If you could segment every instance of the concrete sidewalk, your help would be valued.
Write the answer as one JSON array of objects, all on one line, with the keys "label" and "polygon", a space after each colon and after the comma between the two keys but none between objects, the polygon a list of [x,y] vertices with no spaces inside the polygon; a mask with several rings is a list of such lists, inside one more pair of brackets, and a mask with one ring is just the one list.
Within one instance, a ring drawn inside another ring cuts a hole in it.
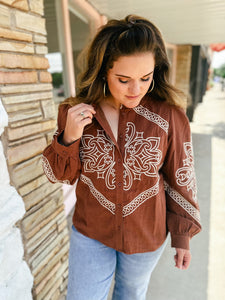
[{"label": "concrete sidewalk", "polygon": [[207,92],[204,98],[203,103],[199,104],[195,112],[194,120],[191,124],[193,138],[196,172],[198,187],[198,196],[201,212],[201,218],[203,229],[201,233],[192,239],[191,243],[192,261],[190,268],[186,271],[182,271],[175,268],[173,260],[174,250],[170,248],[170,241],[161,259],[152,276],[151,282],[149,287],[147,299],[160,300],[225,300],[225,261],[224,256],[225,250],[225,195],[224,191],[225,183],[225,92],[221,92],[221,85],[216,85],[211,90]]}]

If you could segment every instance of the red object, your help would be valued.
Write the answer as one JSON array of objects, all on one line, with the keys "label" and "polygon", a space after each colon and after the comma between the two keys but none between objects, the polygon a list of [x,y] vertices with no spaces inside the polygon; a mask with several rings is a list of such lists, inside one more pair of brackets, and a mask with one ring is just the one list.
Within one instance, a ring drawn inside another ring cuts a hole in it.
[{"label": "red object", "polygon": [[211,50],[218,52],[223,51],[221,50],[225,50],[225,43],[219,43],[217,44],[211,44],[210,46]]}]

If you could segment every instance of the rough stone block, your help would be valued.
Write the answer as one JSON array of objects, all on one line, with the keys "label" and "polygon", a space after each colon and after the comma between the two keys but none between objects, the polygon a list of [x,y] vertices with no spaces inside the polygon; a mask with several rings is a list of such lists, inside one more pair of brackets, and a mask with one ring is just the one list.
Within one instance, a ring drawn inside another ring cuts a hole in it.
[{"label": "rough stone block", "polygon": [[[48,223],[42,230],[43,235],[40,235],[37,239],[37,234],[32,237],[31,239],[26,242],[26,251],[29,257],[31,255],[30,253],[34,251],[34,250],[38,248],[41,243],[50,236],[51,236],[54,231],[56,231],[56,225],[55,222],[52,226],[48,226]],[[43,231],[44,230],[46,231]]]},{"label": "rough stone block", "polygon": [[41,101],[42,111],[43,109],[44,116],[46,119],[51,118],[55,118],[56,114],[54,101],[52,100],[43,100],[45,101]]},{"label": "rough stone block", "polygon": [[15,12],[15,17],[16,27],[22,29],[46,35],[47,34],[45,26],[45,19],[40,17],[28,14],[18,11]]},{"label": "rough stone block", "polygon": [[11,96],[6,97],[2,97],[2,100],[5,105],[9,104],[22,103],[26,102],[37,101],[47,99],[51,99],[53,95],[52,96],[52,92],[44,92],[42,93],[31,93],[23,95]]},{"label": "rough stone block", "polygon": [[[38,272],[53,258],[54,258],[59,251],[61,247],[62,246],[56,245],[53,249],[52,248],[50,252],[49,252],[47,256],[45,256],[35,268],[32,268],[32,265],[31,268],[34,272]],[[55,263],[57,263],[57,260],[55,260]]]},{"label": "rough stone block", "polygon": [[[66,291],[68,283],[68,279],[66,278],[65,280],[64,278],[64,280],[60,287],[60,291],[62,294],[65,290]],[[65,277],[68,277],[68,270],[63,274],[67,276]]]},{"label": "rough stone block", "polygon": [[[44,205],[51,201],[56,203],[57,204],[57,208],[63,206],[59,199],[63,198],[62,195],[61,185],[59,183],[58,185],[58,189],[56,189],[51,193],[45,197],[34,206],[27,211],[25,217],[27,217],[37,212],[37,210],[41,209]],[[55,220],[56,223],[59,219],[59,218],[57,214],[57,221]],[[44,225],[45,226],[47,223]],[[59,203],[60,201],[60,205]],[[28,238],[29,240],[29,237]]]},{"label": "rough stone block", "polygon": [[[52,84],[39,83],[41,84],[26,84],[2,86],[0,86],[0,94],[6,94],[6,95],[18,93],[25,93],[45,91],[52,91],[52,88],[53,90]],[[33,103],[32,103],[30,109],[35,104]],[[17,110],[18,109],[14,110],[17,111]],[[38,105],[39,107],[39,104]]]},{"label": "rough stone block", "polygon": [[61,264],[59,261],[50,271],[40,283],[35,287],[34,288],[34,292],[36,296],[42,289],[43,289],[46,284],[55,274],[59,269]]},{"label": "rough stone block", "polygon": [[39,284],[52,269],[61,259],[65,254],[66,253],[68,252],[69,248],[69,243],[68,243],[62,247],[61,248],[59,252],[49,261],[48,260],[48,264],[46,265],[40,270],[36,272],[35,271],[37,270],[33,270],[34,278],[34,285],[35,285]]},{"label": "rough stone block", "polygon": [[11,104],[6,105],[6,103],[4,106],[8,114],[15,112],[18,112],[22,110],[30,110],[35,109],[40,107],[39,102],[27,102],[27,103]]},{"label": "rough stone block", "polygon": [[57,221],[61,216],[62,214],[65,218],[65,215],[64,211],[61,211],[58,215],[43,227],[33,236],[28,240],[26,238],[26,251],[28,255],[29,256],[31,252],[33,252],[48,236],[52,234],[52,232],[56,231],[57,227],[56,223]]},{"label": "rough stone block", "polygon": [[11,122],[9,126],[12,128],[14,128],[24,126],[29,124],[36,123],[43,121],[43,117],[41,115],[40,117],[30,118],[32,119],[28,119],[21,121],[19,121],[12,123]]},{"label": "rough stone block", "polygon": [[[42,262],[42,265],[40,265],[36,268],[32,270],[32,274],[34,275],[35,284],[39,278],[38,273],[40,273],[43,271],[41,270],[46,271],[46,273],[44,272],[41,274],[39,275],[43,275],[46,276],[51,268],[52,267],[61,259],[61,257],[65,255],[65,253],[67,253],[69,249],[69,245],[68,241],[65,245],[61,246],[59,252],[58,249],[54,249],[46,259],[47,263],[47,266],[45,261]],[[43,277],[42,278],[43,280]]]},{"label": "rough stone block", "polygon": [[51,121],[40,122],[42,123],[30,124],[22,127],[14,128],[9,128],[9,126],[6,130],[9,141],[17,140],[28,136],[33,136],[34,134],[50,130],[56,127],[56,121],[54,120],[49,120]]},{"label": "rough stone block", "polygon": [[30,1],[30,7],[31,11],[32,11],[41,15],[45,14],[44,13],[44,5],[43,0],[34,0]]},{"label": "rough stone block", "polygon": [[40,71],[39,74],[39,78],[40,82],[47,83],[52,82],[52,77],[51,73],[42,71]]},{"label": "rough stone block", "polygon": [[[41,292],[36,296],[36,300],[43,300],[41,299],[49,300],[53,300],[52,297],[52,296],[55,292],[58,287],[59,289],[59,285],[60,286],[62,282],[62,278],[58,278],[60,279],[54,281],[53,278],[52,278]],[[49,286],[51,286],[51,288],[49,291]]]},{"label": "rough stone block", "polygon": [[[37,189],[32,191],[31,193],[23,197],[25,204],[26,210],[28,210],[35,205],[41,201],[45,197],[53,192],[57,189],[58,189],[60,185],[56,184],[54,184],[54,185],[48,182],[46,182],[46,183]],[[25,220],[25,218],[23,223],[26,224],[27,220]],[[26,229],[25,225],[24,224],[24,229]],[[29,227],[30,229],[33,227]]]},{"label": "rough stone block", "polygon": [[[58,252],[60,250],[61,246],[65,244],[63,237],[64,234],[64,236],[68,234],[68,233],[66,230],[59,235],[58,236],[56,232],[49,237],[47,241],[39,246],[33,254],[31,258],[29,260],[29,265],[30,265],[32,269],[42,264],[44,260],[50,260],[46,258],[52,257],[51,256],[51,252],[57,250],[58,248]],[[56,274],[60,273],[60,269],[59,272]],[[64,266],[66,263],[65,261]]]},{"label": "rough stone block", "polygon": [[35,49],[36,54],[47,54],[48,52],[48,47],[43,45],[37,45],[35,48]]},{"label": "rough stone block", "polygon": [[27,0],[16,0],[18,1],[12,0],[1,0],[1,2],[2,2],[12,7],[13,7],[26,11],[28,11],[28,5]]},{"label": "rough stone block", "polygon": [[9,8],[5,6],[0,4],[0,26],[6,27],[10,27],[10,13]]},{"label": "rough stone block", "polygon": [[44,138],[40,138],[17,146],[9,148],[7,150],[8,164],[11,165],[21,162],[37,155],[43,152],[43,150],[46,146],[46,139]]},{"label": "rough stone block", "polygon": [[5,53],[0,53],[0,67],[4,68],[17,69],[15,68],[34,69],[41,69],[39,70],[48,69],[49,67],[49,63],[47,58],[33,55],[20,55]]},{"label": "rough stone block", "polygon": [[59,224],[58,225],[58,232],[60,232],[64,230],[66,227],[67,229],[67,220],[65,217],[64,221]]},{"label": "rough stone block", "polygon": [[41,161],[41,156],[36,156],[38,157],[35,157],[17,165],[16,167],[11,170],[11,179],[14,185],[18,188],[18,187],[23,185],[44,173],[43,172]]},{"label": "rough stone block", "polygon": [[29,265],[33,266],[31,267],[33,268],[38,266],[53,249],[59,246],[58,243],[60,244],[60,238],[61,237],[57,236],[57,232],[53,232],[52,235],[48,236],[47,240],[46,240],[41,244],[40,244],[38,248],[36,248],[29,259]]},{"label": "rough stone block", "polygon": [[21,31],[17,31],[10,29],[0,28],[0,37],[2,38],[14,40],[29,42],[32,42],[32,34],[20,32]]},{"label": "rough stone block", "polygon": [[28,232],[24,232],[24,234],[26,238],[26,239],[30,239],[32,237],[45,226],[51,221],[55,219],[53,218],[56,218],[58,214],[61,214],[59,213],[64,212],[64,207],[62,206],[60,207],[52,214],[47,218],[45,218],[42,222],[38,224],[39,225],[35,227]]},{"label": "rough stone block", "polygon": [[[63,282],[63,278],[62,280],[63,275],[68,267],[68,262],[62,264],[61,265],[58,271],[51,279],[48,283],[48,284],[45,289],[45,290],[51,286],[52,286],[48,293],[43,297],[47,300],[52,300],[55,293],[55,291],[59,289]],[[53,278],[57,280],[56,283],[55,285],[54,282]],[[40,296],[42,293],[41,291]],[[44,290],[43,293],[44,295]]]},{"label": "rough stone block", "polygon": [[[47,216],[51,215],[51,213],[53,213],[55,208],[57,207],[57,203],[52,199],[46,203],[42,204],[42,207],[38,206],[38,209],[34,208],[33,213],[28,212],[23,219],[23,230],[28,231],[34,227],[38,224]],[[36,204],[35,202],[34,205],[39,203],[43,198],[44,200],[43,196],[45,196],[44,192],[46,189],[48,185],[49,184],[45,182],[43,185],[35,190],[31,191],[32,197],[33,195],[36,200]],[[48,192],[54,192],[54,190],[49,190],[48,188]],[[28,197],[24,197],[24,198],[25,203]],[[43,194],[39,196],[38,193]]]},{"label": "rough stone block", "polygon": [[20,188],[19,189],[19,194],[22,196],[24,196],[29,193],[33,190],[37,189],[39,187],[43,184],[46,183],[47,178],[45,177],[47,176],[43,175],[30,182],[26,184]]},{"label": "rough stone block", "polygon": [[33,39],[34,43],[47,44],[47,37],[42,35],[34,34],[34,35]]},{"label": "rough stone block", "polygon": [[42,132],[41,134],[35,134],[31,136],[26,137],[18,140],[10,141],[8,139],[8,147],[11,148],[18,146],[22,144],[24,144],[34,140],[39,139],[43,137],[43,136]]},{"label": "rough stone block", "polygon": [[[9,123],[20,121],[24,121],[28,119],[42,116],[42,111],[41,113],[40,107],[36,108],[24,111],[18,111],[11,113],[9,113]],[[23,124],[24,123],[19,123],[19,126],[22,126]],[[38,105],[39,106],[39,103],[37,103]]]},{"label": "rough stone block", "polygon": [[16,52],[27,53],[31,54],[34,53],[34,46],[29,44],[16,42],[4,41],[0,41],[0,51],[5,51]]},{"label": "rough stone block", "polygon": [[26,83],[35,83],[38,81],[38,77],[36,72],[34,71],[26,72],[0,72],[0,84],[9,84]]},{"label": "rough stone block", "polygon": [[46,297],[46,300],[48,299],[52,300],[56,300],[60,299],[60,290],[58,287],[58,289],[53,292],[55,293],[52,293],[53,289],[54,288],[52,288],[45,297]]}]

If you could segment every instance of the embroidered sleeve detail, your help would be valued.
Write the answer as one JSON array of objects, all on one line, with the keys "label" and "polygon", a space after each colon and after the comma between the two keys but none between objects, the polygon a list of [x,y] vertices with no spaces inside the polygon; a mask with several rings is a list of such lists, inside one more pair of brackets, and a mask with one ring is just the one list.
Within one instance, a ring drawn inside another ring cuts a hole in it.
[{"label": "embroidered sleeve detail", "polygon": [[192,192],[192,197],[195,202],[197,202],[197,195],[196,178],[195,176],[194,165],[192,142],[187,142],[182,146],[184,146],[184,150],[186,157],[183,161],[183,167],[179,168],[176,172],[176,181],[179,186],[186,186],[187,190]]},{"label": "embroidered sleeve detail", "polygon": [[146,108],[141,105],[138,106],[132,109],[136,112],[136,113],[144,117],[148,120],[156,124],[160,127],[168,134],[169,124],[167,121],[157,114],[150,111]]},{"label": "embroidered sleeve detail", "polygon": [[159,179],[156,184],[152,187],[150,189],[146,190],[140,194],[129,203],[125,206],[123,208],[123,217],[125,217],[131,214],[141,205],[150,198],[158,194],[159,190]]},{"label": "embroidered sleeve detail", "polygon": [[61,183],[70,185],[70,181],[69,180],[65,180],[61,181],[56,178],[54,174],[50,164],[47,158],[43,155],[42,156],[42,166],[45,173],[48,179],[53,183]]},{"label": "embroidered sleeve detail", "polygon": [[115,204],[110,201],[103,196],[95,187],[93,183],[89,178],[84,175],[81,175],[80,178],[81,181],[88,185],[92,194],[97,200],[99,203],[113,214],[115,214]]},{"label": "embroidered sleeve detail", "polygon": [[189,202],[181,195],[174,189],[168,185],[168,183],[164,181],[164,188],[165,190],[172,199],[179,205],[191,216],[200,224],[200,214],[198,210]]}]

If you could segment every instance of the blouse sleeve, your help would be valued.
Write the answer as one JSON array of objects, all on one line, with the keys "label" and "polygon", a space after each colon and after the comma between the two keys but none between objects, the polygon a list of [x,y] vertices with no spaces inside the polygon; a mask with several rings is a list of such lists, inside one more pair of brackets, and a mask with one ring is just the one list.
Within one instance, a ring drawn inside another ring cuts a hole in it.
[{"label": "blouse sleeve", "polygon": [[175,108],[171,115],[170,125],[168,137],[168,147],[162,170],[164,178],[164,185],[166,193],[167,217],[167,226],[171,235],[172,247],[178,248],[189,249],[189,242],[191,238],[201,230],[199,207],[197,200],[197,192],[192,143],[189,121],[184,112]]},{"label": "blouse sleeve", "polygon": [[79,149],[80,139],[76,141],[72,144],[68,146],[63,145],[60,140],[63,134],[66,122],[67,114],[69,107],[68,105],[61,105],[59,109],[58,116],[58,128],[54,135],[51,143],[43,152],[42,159],[42,163],[43,169],[47,177],[50,182],[55,183],[59,182],[67,184],[74,184],[76,180],[80,175],[81,165],[79,154]]}]

